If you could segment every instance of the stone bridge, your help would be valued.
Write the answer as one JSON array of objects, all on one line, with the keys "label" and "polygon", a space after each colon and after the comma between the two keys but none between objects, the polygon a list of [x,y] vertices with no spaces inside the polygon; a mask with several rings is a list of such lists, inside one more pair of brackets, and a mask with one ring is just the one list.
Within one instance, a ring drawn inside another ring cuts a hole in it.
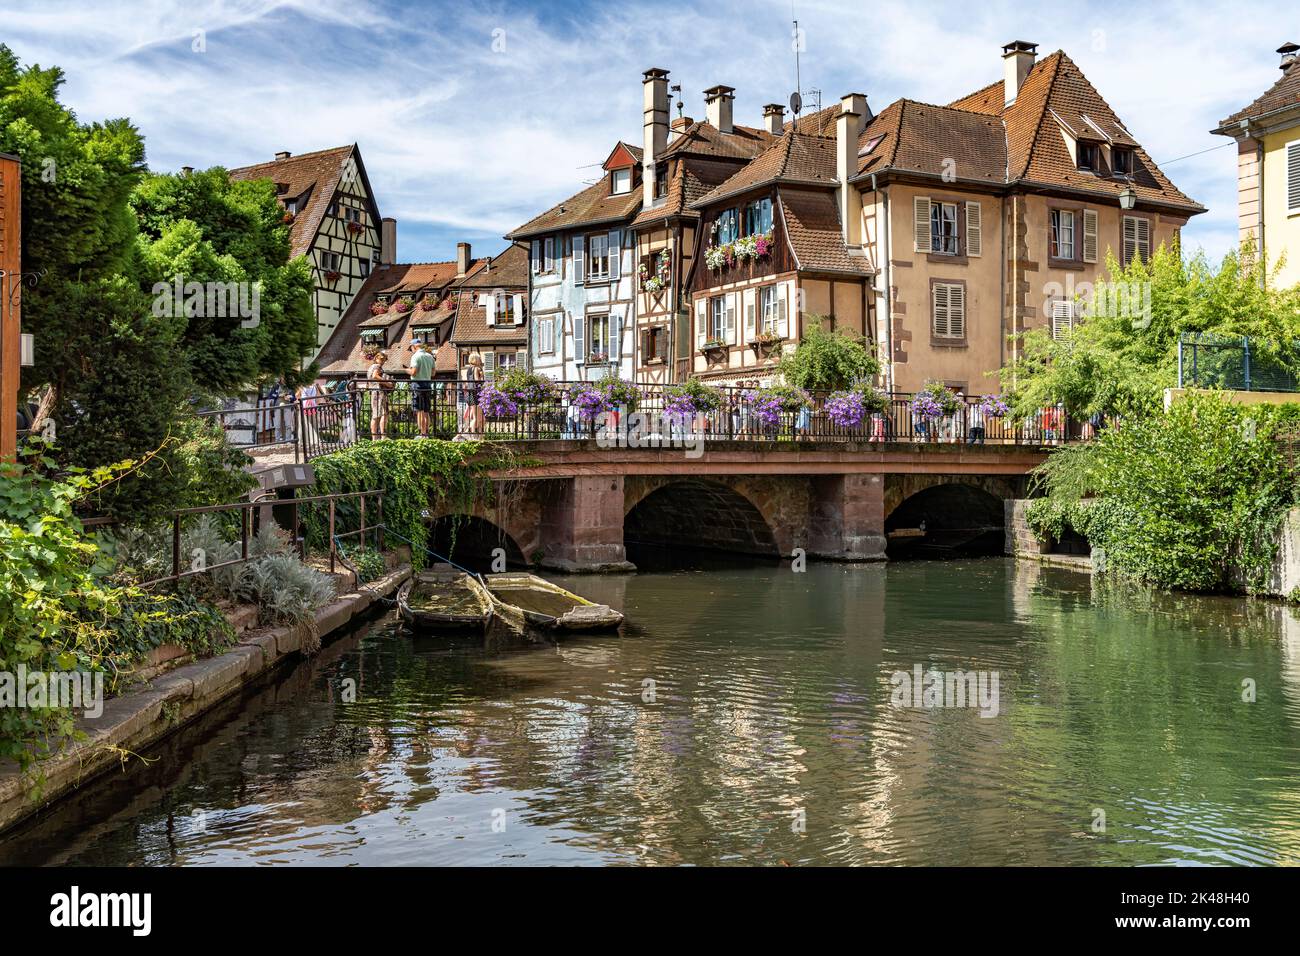
[{"label": "stone bridge", "polygon": [[[495,502],[476,502],[457,523],[457,541],[504,548],[512,561],[571,571],[631,570],[627,550],[643,546],[697,549],[777,557],[802,549],[809,557],[842,561],[884,561],[895,537],[932,538],[941,534],[997,530],[1000,543],[1004,501],[1025,496],[1026,474],[1044,460],[1045,450],[1015,445],[901,444],[875,445],[741,442],[711,443],[702,456],[689,459],[681,449],[600,449],[593,440],[511,443],[528,466],[493,474],[497,490]],[[440,511],[431,517],[445,525],[452,515]]]}]

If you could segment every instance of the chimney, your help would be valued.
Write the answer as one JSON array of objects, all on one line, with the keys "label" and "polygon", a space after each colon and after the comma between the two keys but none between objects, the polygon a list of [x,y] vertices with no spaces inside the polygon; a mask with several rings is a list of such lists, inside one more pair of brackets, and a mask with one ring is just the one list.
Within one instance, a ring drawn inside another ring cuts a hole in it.
[{"label": "chimney", "polygon": [[287,151],[280,151],[275,154],[275,160],[278,161],[285,160],[291,157],[291,152]]},{"label": "chimney", "polygon": [[734,88],[723,85],[717,85],[705,91],[706,113],[707,122],[721,132],[730,134],[734,131],[733,114]]},{"label": "chimney", "polygon": [[776,102],[763,106],[763,124],[766,131],[774,135],[782,135],[784,123],[784,107]]},{"label": "chimney", "polygon": [[181,167],[180,172],[183,177],[187,177],[192,175],[194,167],[186,165]]},{"label": "chimney", "polygon": [[696,121],[692,118],[687,116],[681,116],[671,121],[669,133],[669,142],[671,143]]},{"label": "chimney", "polygon": [[842,236],[846,246],[861,246],[861,197],[858,189],[849,179],[857,173],[858,143],[859,137],[865,123],[866,99],[865,94],[846,94],[841,99],[841,111],[836,118],[836,138],[837,202]]},{"label": "chimney", "polygon": [[396,257],[397,223],[393,217],[384,217],[381,222],[380,265],[391,265],[395,263]]},{"label": "chimney", "polygon": [[467,242],[458,242],[456,259],[457,265],[457,277],[462,278],[466,275],[469,269],[471,258],[471,245]]},{"label": "chimney", "polygon": [[1279,47],[1276,52],[1281,56],[1280,70],[1286,70],[1297,61],[1297,51],[1300,51],[1300,46],[1293,42],[1288,42]]},{"label": "chimney", "polygon": [[1003,46],[1004,72],[1004,105],[1009,105],[1014,102],[1023,83],[1035,62],[1037,44],[1026,41],[1016,40]]},{"label": "chimney", "polygon": [[652,67],[643,73],[643,208],[649,208],[654,205],[657,189],[656,177],[658,160],[667,147],[669,122],[668,71]]}]

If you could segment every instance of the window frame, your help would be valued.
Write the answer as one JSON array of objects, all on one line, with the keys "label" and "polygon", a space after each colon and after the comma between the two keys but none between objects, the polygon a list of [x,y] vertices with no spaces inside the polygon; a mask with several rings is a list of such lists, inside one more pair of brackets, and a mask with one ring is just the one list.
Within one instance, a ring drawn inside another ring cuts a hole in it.
[{"label": "window frame", "polygon": [[[969,312],[969,300],[966,280],[954,279],[931,278],[929,294],[929,319],[930,341],[932,347],[966,347],[968,342]],[[936,287],[940,286],[957,287],[961,289],[962,304],[961,335],[941,334],[937,332],[936,295]]]},{"label": "window frame", "polygon": [[[1077,155],[1077,170],[1095,173],[1100,172],[1101,162],[1101,147],[1099,143],[1079,140],[1076,145]],[[1085,156],[1089,156],[1091,161],[1085,164]]]},{"label": "window frame", "polygon": [[[1081,209],[1071,206],[1051,206],[1049,212],[1048,257],[1054,262],[1076,263],[1081,261]],[[1062,254],[1062,248],[1060,220],[1067,214],[1070,218],[1070,224],[1068,241],[1069,255]]]},{"label": "window frame", "polygon": [[[764,333],[779,334],[780,320],[780,301],[778,285],[774,283],[759,287],[756,293],[755,306],[757,314],[756,321],[756,333]],[[765,296],[770,296],[770,314],[764,303]]]},{"label": "window frame", "polygon": [[[633,172],[631,167],[611,170],[611,195],[624,195],[628,194],[632,191],[633,183]],[[620,175],[626,175],[626,188],[619,189],[619,179]]]},{"label": "window frame", "polygon": [[[1112,172],[1116,177],[1126,178],[1134,175],[1136,155],[1132,147],[1112,146],[1111,152]],[[1120,157],[1124,157],[1125,168],[1121,169]]]},{"label": "window frame", "polygon": [[[962,253],[960,221],[963,203],[953,200],[931,199],[930,204],[931,230],[931,255],[950,257],[960,257]],[[944,211],[952,208],[952,251],[946,251],[942,248],[945,237],[942,229],[936,230],[936,212],[939,226],[944,225]]]},{"label": "window frame", "polygon": [[494,306],[493,310],[494,324],[501,325],[516,325],[514,310],[514,296],[507,292],[497,292],[494,297]]},{"label": "window frame", "polygon": [[[745,235],[765,235],[774,229],[773,203],[770,196],[762,196],[746,202],[743,208],[742,223]],[[751,221],[751,211],[765,205],[766,228],[757,228]]]},{"label": "window frame", "polygon": [[708,324],[705,338],[705,342],[726,342],[726,295],[709,296],[708,315]]},{"label": "window frame", "polygon": [[[586,234],[584,256],[586,260],[584,278],[584,282],[596,282],[609,281],[609,234],[605,232]],[[604,252],[597,260],[595,253],[595,240],[601,241]],[[598,260],[602,266],[598,272],[595,265]]]},{"label": "window frame", "polygon": [[[736,206],[719,211],[714,220],[714,244],[723,245],[734,242],[740,238],[740,216]],[[725,220],[731,226],[729,238],[723,238],[723,232],[722,225]]]},{"label": "window frame", "polygon": [[[599,312],[586,314],[585,331],[585,348],[586,354],[584,364],[588,365],[603,364],[609,364],[611,360],[608,350],[609,343],[610,313],[606,312]],[[599,341],[602,350],[596,353],[592,347]],[[595,361],[594,357],[599,354],[606,357],[601,361]],[[595,334],[598,327],[601,331],[599,336]]]}]

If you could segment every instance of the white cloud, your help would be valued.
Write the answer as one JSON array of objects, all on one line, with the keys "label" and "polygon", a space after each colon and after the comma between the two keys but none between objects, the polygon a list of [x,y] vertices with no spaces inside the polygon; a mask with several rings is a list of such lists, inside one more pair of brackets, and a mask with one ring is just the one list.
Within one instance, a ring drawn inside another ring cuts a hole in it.
[{"label": "white cloud", "polygon": [[[128,115],[144,132],[154,169],[259,162],[281,148],[299,152],[358,141],[383,211],[403,221],[402,258],[446,258],[460,235],[498,236],[581,187],[618,138],[640,142],[642,69],[663,66],[681,86],[687,115],[702,116],[702,89],[722,81],[737,88],[736,120],[757,125],[765,102],[786,102],[796,83],[788,0],[718,0],[706,6],[669,1],[544,6],[492,3],[401,4],[387,0],[226,0],[78,3],[8,0],[5,39],[24,61],[63,67],[68,76],[65,97],[84,119]],[[1229,143],[1206,132],[1221,118],[1258,95],[1277,76],[1271,50],[1283,41],[1267,3],[1238,4],[1213,13],[1193,13],[1181,4],[1070,3],[1057,5],[879,2],[870,5],[824,0],[795,6],[808,43],[801,60],[803,91],[820,89],[827,105],[845,91],[864,91],[877,110],[899,96],[944,103],[1000,77],[1000,45],[1014,38],[1037,41],[1043,52],[1065,48],[1158,162]],[[1219,255],[1236,239],[1234,163],[1230,146],[1172,164],[1166,170],[1182,189],[1212,208],[1186,229],[1187,242]],[[198,29],[204,30],[205,52],[191,49]]]}]

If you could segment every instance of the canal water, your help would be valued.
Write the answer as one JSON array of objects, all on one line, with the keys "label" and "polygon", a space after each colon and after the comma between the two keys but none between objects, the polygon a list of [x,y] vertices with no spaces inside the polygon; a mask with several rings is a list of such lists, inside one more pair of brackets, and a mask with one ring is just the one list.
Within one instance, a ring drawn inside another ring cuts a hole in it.
[{"label": "canal water", "polygon": [[[630,622],[621,635],[568,639],[557,645],[489,649],[466,639],[412,638],[389,617],[375,618],[304,663],[162,743],[124,773],[115,772],[0,842],[0,863],[131,864],[1294,864],[1300,862],[1300,619],[1281,605],[1235,599],[1152,595],[1062,571],[987,559],[869,566],[810,565],[804,574],[783,565],[568,580],[585,593],[626,610]],[[920,671],[977,673],[975,708],[950,694],[942,707],[902,683]]]}]

